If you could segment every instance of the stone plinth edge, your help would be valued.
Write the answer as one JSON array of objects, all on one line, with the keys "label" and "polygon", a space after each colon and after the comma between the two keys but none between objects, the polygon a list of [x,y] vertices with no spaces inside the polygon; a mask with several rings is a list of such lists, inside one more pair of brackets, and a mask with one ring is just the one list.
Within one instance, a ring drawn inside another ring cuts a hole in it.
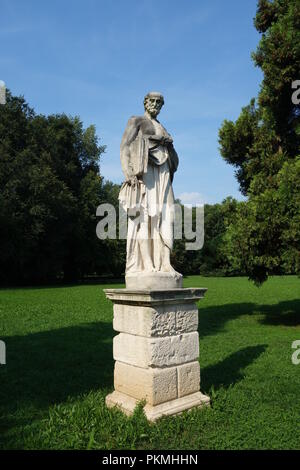
[{"label": "stone plinth edge", "polygon": [[[187,396],[169,401],[163,403],[155,406],[152,406],[148,404],[144,406],[144,411],[146,416],[149,421],[153,422],[162,417],[179,414],[190,409],[197,407],[209,406],[210,402],[210,398],[200,392],[196,392]],[[128,416],[132,414],[139,401],[129,396],[117,391],[115,391],[106,397],[106,404],[108,408],[117,407]]]},{"label": "stone plinth edge", "polygon": [[122,303],[130,305],[131,304],[149,306],[149,305],[162,304],[183,303],[194,302],[204,297],[207,288],[186,288],[170,289],[166,290],[162,289],[148,290],[130,289],[124,288],[126,289],[104,289],[107,298],[111,300],[115,303]]}]

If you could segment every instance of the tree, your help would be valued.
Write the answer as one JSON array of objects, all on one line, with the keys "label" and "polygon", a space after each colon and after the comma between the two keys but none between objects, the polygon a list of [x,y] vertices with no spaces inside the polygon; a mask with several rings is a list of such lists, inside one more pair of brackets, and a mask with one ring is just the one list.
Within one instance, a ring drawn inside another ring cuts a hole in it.
[{"label": "tree", "polygon": [[[261,67],[264,75],[257,101],[252,99],[249,105],[243,108],[236,122],[225,120],[219,132],[220,149],[222,157],[236,168],[236,174],[242,193],[248,196],[248,201],[240,205],[234,222],[230,226],[226,239],[227,253],[239,253],[238,265],[258,284],[267,279],[268,274],[287,272],[294,273],[299,272],[299,246],[300,236],[299,213],[300,209],[299,198],[297,194],[299,170],[300,128],[300,107],[291,100],[293,81],[300,78],[300,5],[298,0],[259,0],[254,25],[262,35],[257,50],[253,55],[255,65]],[[287,194],[293,197],[292,201],[287,199]]]},{"label": "tree", "polygon": [[[224,238],[228,227],[235,218],[239,203],[235,199],[228,197],[220,204],[204,205],[204,244],[202,250],[187,251],[184,244],[188,241],[184,238],[180,240],[175,240],[174,247],[171,257],[172,264],[176,270],[183,274],[221,275],[232,275],[241,274],[240,267],[237,267],[237,262],[234,263],[232,254],[224,248]],[[193,222],[195,222],[195,207],[193,210]],[[192,229],[195,230],[195,225]]]},{"label": "tree", "polygon": [[98,256],[104,248],[95,235],[96,219],[96,209],[101,201],[103,180],[99,172],[99,159],[105,148],[99,145],[94,126],[84,129],[79,117],[72,118],[65,115],[52,115],[47,117],[35,114],[22,97],[14,97],[7,90],[7,103],[0,108],[0,282],[36,282],[47,281],[62,276],[68,280],[75,279],[96,269]]}]

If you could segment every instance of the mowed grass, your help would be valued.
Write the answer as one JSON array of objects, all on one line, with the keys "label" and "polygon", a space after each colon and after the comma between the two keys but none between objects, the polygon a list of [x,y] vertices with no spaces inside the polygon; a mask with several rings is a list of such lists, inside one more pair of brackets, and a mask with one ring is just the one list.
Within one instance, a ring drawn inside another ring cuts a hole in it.
[{"label": "mowed grass", "polygon": [[201,377],[201,390],[212,398],[210,409],[196,409],[176,417],[163,418],[154,424],[148,424],[140,406],[130,419],[116,410],[108,410],[105,406],[105,397],[113,388],[112,339],[115,333],[112,328],[112,303],[105,298],[103,287],[123,287],[122,285],[104,286],[91,285],[51,288],[0,289],[0,339],[5,341],[7,349],[7,364],[0,366],[0,447],[26,449],[270,449],[300,449],[300,367],[292,364],[292,342],[300,339],[300,279],[292,276],[270,278],[261,288],[256,288],[245,278],[206,278],[195,276],[185,278],[185,287],[208,287],[205,298],[199,302],[199,322]]}]

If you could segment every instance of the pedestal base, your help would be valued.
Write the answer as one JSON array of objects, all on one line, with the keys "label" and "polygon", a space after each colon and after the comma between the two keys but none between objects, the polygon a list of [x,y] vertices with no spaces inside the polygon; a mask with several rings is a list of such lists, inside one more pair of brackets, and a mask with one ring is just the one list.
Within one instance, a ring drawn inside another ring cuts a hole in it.
[{"label": "pedestal base", "polygon": [[[190,395],[165,402],[158,405],[152,406],[147,403],[144,407],[144,411],[146,416],[149,421],[153,422],[162,417],[165,416],[175,415],[191,409],[195,407],[199,407],[208,406],[210,403],[210,398],[200,392],[197,392]],[[128,416],[132,414],[139,401],[136,399],[120,392],[116,391],[106,397],[106,404],[108,408],[116,407],[122,410]]]},{"label": "pedestal base", "polygon": [[209,398],[200,392],[199,339],[198,330],[198,309],[195,302],[204,296],[206,289],[180,288],[175,289],[147,290],[136,289],[137,290],[126,289],[105,289],[106,296],[114,302],[114,313],[113,328],[119,333],[113,340],[113,354],[115,362],[114,379],[114,392],[106,397],[106,403],[108,407],[117,406],[127,414],[131,414],[138,403],[144,400],[146,404],[144,408],[146,416],[150,421],[154,421],[162,416],[167,416],[180,413],[185,410],[209,404]]},{"label": "pedestal base", "polygon": [[168,290],[169,289],[182,288],[182,281],[183,277],[180,273],[157,272],[142,272],[138,273],[129,273],[125,275],[126,289],[148,290],[146,289],[154,290],[158,289],[162,290],[164,289]]}]

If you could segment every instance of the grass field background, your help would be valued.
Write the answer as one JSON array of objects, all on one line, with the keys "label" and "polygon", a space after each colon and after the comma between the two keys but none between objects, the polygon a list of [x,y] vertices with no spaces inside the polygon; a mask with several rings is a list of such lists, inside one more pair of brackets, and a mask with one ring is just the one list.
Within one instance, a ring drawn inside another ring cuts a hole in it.
[{"label": "grass field background", "polygon": [[119,285],[89,285],[41,288],[0,289],[0,339],[5,341],[7,349],[7,364],[0,367],[0,448],[39,449],[269,449],[300,449],[300,367],[292,364],[292,342],[300,339],[300,280],[295,276],[272,277],[258,289],[245,278],[208,278],[193,276],[185,279],[184,287],[208,287],[205,298],[199,302],[199,315],[201,390],[212,398],[212,408],[192,411],[176,417],[164,418],[154,424],[148,424],[140,407],[130,419],[118,411],[105,409],[105,397],[113,388],[112,338],[116,334],[112,328],[112,303],[105,298],[103,288],[125,286]]}]

